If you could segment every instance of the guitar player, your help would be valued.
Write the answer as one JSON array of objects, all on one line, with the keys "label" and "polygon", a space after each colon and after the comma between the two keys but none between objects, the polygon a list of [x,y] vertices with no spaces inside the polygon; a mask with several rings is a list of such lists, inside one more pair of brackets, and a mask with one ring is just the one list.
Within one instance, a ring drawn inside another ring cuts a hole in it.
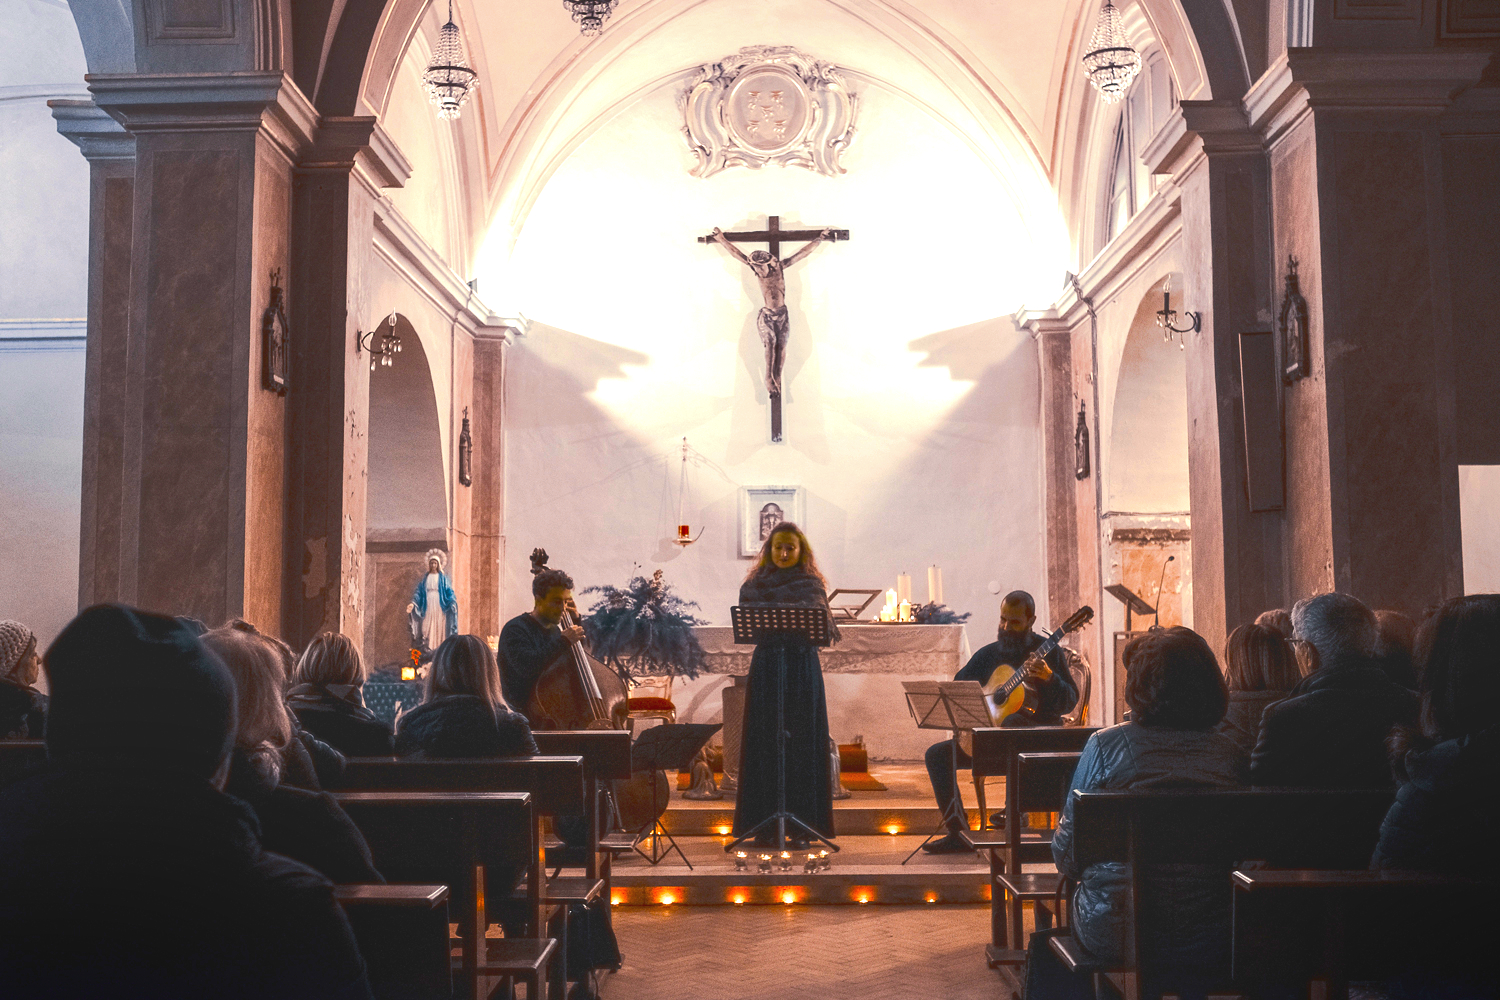
[{"label": "guitar player", "polygon": [[[1054,647],[1044,660],[1031,655],[1045,640],[1031,629],[1036,619],[1034,599],[1028,592],[1017,590],[1005,595],[1001,605],[1001,618],[997,640],[979,649],[953,679],[961,681],[973,680],[985,685],[1001,665],[1025,670],[1040,700],[1036,715],[1017,713],[1003,719],[1001,726],[1059,725],[1062,716],[1073,708],[1078,698],[1078,691],[1067,668],[1062,648]],[[950,741],[943,741],[930,747],[925,754],[926,766],[939,808],[946,812],[952,799],[959,794],[953,777]],[[925,845],[923,850],[936,854],[972,852],[973,846],[961,835],[967,828],[961,807],[957,815],[949,819],[949,833]],[[970,756],[960,747],[957,751],[958,767],[966,769],[973,765]]]}]

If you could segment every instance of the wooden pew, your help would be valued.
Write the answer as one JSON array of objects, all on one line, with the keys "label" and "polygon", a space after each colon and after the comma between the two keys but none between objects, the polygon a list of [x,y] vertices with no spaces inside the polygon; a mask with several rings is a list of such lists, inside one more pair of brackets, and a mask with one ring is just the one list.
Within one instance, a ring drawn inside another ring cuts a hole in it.
[{"label": "wooden pew", "polygon": [[[991,941],[986,950],[989,966],[1024,962],[1024,951],[1009,942],[1020,933],[1007,933],[1004,899],[997,902],[995,888],[999,877],[1008,872],[1021,873],[1023,864],[1051,863],[1050,832],[1022,830],[1022,812],[1017,799],[1020,794],[1020,781],[1015,772],[1017,755],[1022,753],[1079,752],[1099,727],[1054,727],[981,728],[973,730],[973,774],[981,819],[980,831],[969,834],[970,842],[988,854],[992,890],[991,919]],[[984,791],[984,779],[997,776],[1005,776],[1005,822],[1002,830],[988,828],[988,808]]]},{"label": "wooden pew", "polygon": [[1157,973],[1141,950],[1141,898],[1146,890],[1142,869],[1151,864],[1198,864],[1223,867],[1227,883],[1230,869],[1243,862],[1279,867],[1346,869],[1367,863],[1395,792],[1387,790],[1254,789],[1129,792],[1072,792],[1074,860],[1081,870],[1106,861],[1131,864],[1127,896],[1126,944],[1124,962],[1106,967],[1069,934],[1051,937],[1048,945],[1070,970],[1093,972],[1097,990],[1106,982],[1129,1000],[1140,998],[1142,981]]},{"label": "wooden pew", "polygon": [[[1010,864],[992,883],[991,913],[1005,901],[1009,948],[1003,953],[989,955],[991,965],[1024,963],[1026,951],[1023,922],[1023,902],[1030,901],[1034,903],[1038,930],[1051,925],[1048,903],[1056,898],[1061,886],[1062,876],[1056,872],[1040,873],[1023,873],[1020,863]],[[1007,824],[1009,828],[1012,807],[1021,814],[1037,812],[1059,812],[1066,802],[1074,772],[1081,754],[1077,752],[1017,753],[1013,770],[1015,795],[1008,795]]]},{"label": "wooden pew", "polygon": [[1385,980],[1405,972],[1427,980],[1433,974],[1468,974],[1476,984],[1482,974],[1479,957],[1491,953],[1497,924],[1489,894],[1478,880],[1418,872],[1358,870],[1342,871],[1294,870],[1237,871],[1233,875],[1234,892],[1232,969],[1236,982],[1295,988],[1297,995],[1336,1000],[1347,999],[1350,980]]},{"label": "wooden pew", "polygon": [[365,963],[375,1000],[451,1000],[453,994],[448,917],[449,890],[446,885],[347,884],[335,886],[335,897],[348,917]]},{"label": "wooden pew", "polygon": [[[521,976],[550,962],[558,997],[565,986],[565,972],[556,940],[543,937],[541,817],[527,792],[371,791],[343,791],[334,795],[366,837],[378,870],[395,882],[436,883],[449,885],[462,934],[460,964],[466,997],[484,998],[484,979]],[[508,895],[517,874],[524,875],[526,937],[487,942],[486,871],[496,873],[495,883]]]},{"label": "wooden pew", "polygon": [[45,745],[42,740],[0,740],[0,787],[7,785],[23,776],[31,770],[42,765],[46,761]]}]

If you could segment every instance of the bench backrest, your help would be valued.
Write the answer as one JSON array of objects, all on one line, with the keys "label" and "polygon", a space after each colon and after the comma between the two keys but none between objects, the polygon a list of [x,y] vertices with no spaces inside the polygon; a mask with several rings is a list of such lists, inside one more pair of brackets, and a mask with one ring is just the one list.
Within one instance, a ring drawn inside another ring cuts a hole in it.
[{"label": "bench backrest", "polygon": [[1008,776],[1015,754],[1026,752],[1079,752],[1092,734],[1098,731],[1098,727],[1069,727],[1065,726],[1025,727],[981,728],[973,730],[973,774],[976,779],[984,777]]},{"label": "bench backrest", "polygon": [[33,769],[46,761],[45,745],[42,740],[0,740],[0,788],[14,781]]},{"label": "bench backrest", "polygon": [[578,756],[584,759],[587,772],[596,780],[628,779],[632,776],[631,759],[631,734],[624,730],[535,730],[533,734],[541,754],[551,756]]},{"label": "bench backrest", "polygon": [[1064,807],[1071,785],[1072,777],[1081,754],[1076,752],[1017,753],[1015,766],[1016,786],[1014,801],[1018,810],[1023,813],[1036,812],[1058,812]]},{"label": "bench backrest", "polygon": [[401,758],[352,758],[348,760],[341,786],[345,791],[529,792],[534,809],[544,815],[590,815],[589,796],[586,791],[583,759],[578,756],[537,756],[529,757],[448,759],[444,760]]}]

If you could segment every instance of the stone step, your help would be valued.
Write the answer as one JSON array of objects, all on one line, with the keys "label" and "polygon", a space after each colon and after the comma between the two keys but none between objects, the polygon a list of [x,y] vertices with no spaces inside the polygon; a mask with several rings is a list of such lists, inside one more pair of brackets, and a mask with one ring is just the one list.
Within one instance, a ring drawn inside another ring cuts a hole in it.
[{"label": "stone step", "polygon": [[[834,822],[839,836],[900,835],[919,833],[924,837],[937,827],[942,814],[937,808],[928,806],[850,805],[839,803],[835,807]],[[726,799],[726,804],[720,808],[711,808],[711,803],[696,803],[694,808],[669,807],[662,820],[664,827],[675,836],[719,836],[727,834],[732,827],[734,812],[733,799]],[[979,818],[977,810],[969,809],[970,828],[977,827]]]}]

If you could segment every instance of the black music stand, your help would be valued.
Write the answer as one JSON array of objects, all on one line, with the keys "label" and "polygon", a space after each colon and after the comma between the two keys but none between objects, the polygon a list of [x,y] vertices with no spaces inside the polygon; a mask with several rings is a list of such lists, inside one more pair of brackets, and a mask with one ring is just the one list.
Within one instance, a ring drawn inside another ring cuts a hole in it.
[{"label": "black music stand", "polygon": [[[679,724],[673,723],[650,727],[631,744],[631,771],[658,771],[687,769],[714,733],[721,728],[723,724]],[[689,869],[693,867],[672,836],[665,828],[658,814],[661,805],[657,799],[657,783],[653,781],[652,822],[638,830],[632,848],[654,866],[675,849]],[[650,853],[640,847],[642,841],[650,841]],[[660,846],[663,839],[669,844],[665,849]]]},{"label": "black music stand", "polygon": [[903,681],[908,708],[918,727],[924,729],[950,730],[950,765],[952,769],[954,792],[935,829],[900,864],[905,865],[927,844],[944,832],[952,819],[967,832],[968,820],[959,791],[957,759],[959,732],[992,725],[984,698],[982,685],[974,681]]},{"label": "black music stand", "polygon": [[[780,606],[735,606],[730,609],[735,644],[757,645],[765,641],[797,636],[814,646],[826,647],[830,644],[829,613],[823,608]],[[785,728],[785,663],[784,658],[777,672],[777,811],[725,846],[726,854],[774,823],[777,839],[776,851],[785,852],[787,845],[787,826],[790,822],[837,853],[839,847],[786,809],[785,766],[785,747],[790,735]]]}]

